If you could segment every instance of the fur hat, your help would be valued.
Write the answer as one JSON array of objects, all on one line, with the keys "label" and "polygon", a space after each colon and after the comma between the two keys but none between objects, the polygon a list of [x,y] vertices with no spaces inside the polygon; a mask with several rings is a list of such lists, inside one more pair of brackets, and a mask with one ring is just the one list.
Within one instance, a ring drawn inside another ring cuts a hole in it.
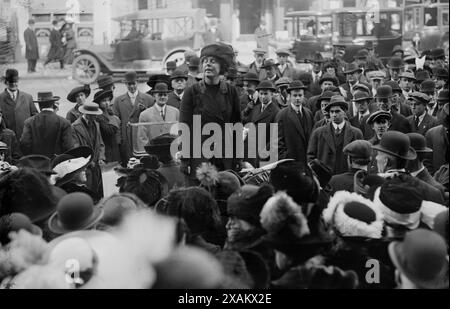
[{"label": "fur hat", "polygon": [[245,185],[238,191],[234,193],[228,198],[227,205],[227,212],[230,217],[236,217],[240,219],[248,222],[260,228],[260,223],[259,216],[262,209],[267,200],[273,195],[273,190],[271,186],[266,184],[260,187],[252,185]]},{"label": "fur hat", "polygon": [[323,217],[326,223],[332,226],[339,235],[345,237],[362,237],[375,239],[379,239],[382,237],[383,227],[383,215],[373,202],[355,193],[351,193],[346,191],[339,191],[329,201],[328,206],[323,212]]},{"label": "fur hat", "polygon": [[310,232],[306,217],[303,215],[302,208],[293,201],[293,199],[284,192],[278,192],[266,202],[260,214],[260,221],[262,226],[268,233],[270,242],[275,243],[281,242],[284,243],[292,241],[297,241],[310,234]]}]

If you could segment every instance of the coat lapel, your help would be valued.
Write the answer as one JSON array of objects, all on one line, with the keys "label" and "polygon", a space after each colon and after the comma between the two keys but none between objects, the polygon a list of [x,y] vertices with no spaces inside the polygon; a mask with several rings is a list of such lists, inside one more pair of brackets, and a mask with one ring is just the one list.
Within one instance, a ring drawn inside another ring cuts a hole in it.
[{"label": "coat lapel", "polygon": [[289,108],[288,115],[297,130],[300,134],[303,139],[306,140],[305,135],[305,133],[301,125],[300,126],[300,122],[296,113],[290,105]]},{"label": "coat lapel", "polygon": [[8,105],[13,106],[14,106],[15,108],[16,104],[11,97],[8,91],[5,89],[4,93],[5,97],[5,101]]},{"label": "coat lapel", "polygon": [[326,126],[326,129],[324,133],[324,137],[325,141],[329,144],[330,150],[331,148],[334,154],[336,152],[335,145],[333,138],[333,134],[334,134],[331,128],[332,124],[333,123],[331,123]]},{"label": "coat lapel", "polygon": [[270,117],[271,114],[274,107],[275,102],[271,102],[269,106],[267,106],[265,110],[261,113],[260,110],[261,112],[262,105],[256,107],[259,107],[259,115],[256,117],[254,122],[262,122],[263,119]]},{"label": "coat lapel", "polygon": [[352,142],[353,136],[351,128],[351,125],[347,120],[345,125],[344,132],[344,146],[350,144],[348,143]]}]

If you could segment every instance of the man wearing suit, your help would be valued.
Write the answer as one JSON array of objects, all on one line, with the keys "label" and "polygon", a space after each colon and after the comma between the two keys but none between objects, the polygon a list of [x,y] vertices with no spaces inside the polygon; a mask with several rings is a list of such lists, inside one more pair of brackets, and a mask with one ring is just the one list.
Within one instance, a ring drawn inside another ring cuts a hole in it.
[{"label": "man wearing suit", "polygon": [[[254,106],[248,113],[244,115],[243,123],[253,123],[257,129],[259,124],[266,124],[266,133],[264,145],[259,145],[259,134],[256,134],[256,139],[258,147],[257,150],[256,158],[250,158],[246,160],[256,168],[259,168],[260,159],[259,156],[260,150],[265,148],[268,149],[271,142],[270,129],[270,124],[276,123],[276,117],[280,109],[273,99],[273,95],[276,91],[276,89],[272,82],[265,80],[260,83],[256,89],[258,92],[260,103]],[[252,145],[248,145],[248,139],[246,139],[245,146],[245,154],[247,154],[248,147],[252,147]]]},{"label": "man wearing suit", "polygon": [[353,102],[356,104],[358,111],[356,116],[349,119],[350,124],[355,127],[361,130],[364,125],[364,117],[370,115],[369,108],[369,104],[372,99],[372,98],[369,94],[369,93],[358,90],[354,93],[353,100]]},{"label": "man wearing suit", "polygon": [[331,123],[317,129],[313,132],[309,142],[307,155],[309,162],[315,159],[318,159],[331,169],[333,175],[343,173],[348,170],[347,157],[343,152],[344,147],[355,140],[362,139],[362,134],[360,130],[354,127],[347,121],[345,121],[345,117],[348,105],[344,98],[338,94],[332,97],[326,109],[330,115]]},{"label": "man wearing suit", "polygon": [[[412,130],[410,123],[405,117],[398,112],[391,108],[392,104],[391,98],[393,94],[392,89],[389,85],[383,85],[378,88],[377,95],[375,96],[377,109],[390,112],[392,116],[391,122],[390,131],[397,131],[401,132],[405,134],[410,133]],[[365,116],[363,120],[363,124],[366,123],[363,128],[364,139],[368,140],[373,137],[374,133],[373,129],[367,124],[367,119],[371,116]]]},{"label": "man wearing suit", "polygon": [[181,103],[185,88],[186,88],[187,84],[188,76],[181,71],[179,70],[175,70],[172,74],[170,78],[173,91],[168,94],[168,99],[166,104],[175,108],[179,110]]},{"label": "man wearing suit", "polygon": [[242,118],[246,117],[250,113],[254,106],[260,103],[256,89],[259,84],[259,80],[257,75],[252,72],[248,72],[244,75],[243,82],[243,87],[244,93],[239,97],[241,109],[243,115]]},{"label": "man wearing suit", "polygon": [[4,120],[7,128],[13,131],[18,139],[21,137],[25,120],[39,113],[34,103],[32,96],[18,89],[18,80],[19,78],[17,69],[7,69],[3,78],[7,87],[4,92],[0,94],[0,110],[2,110]]},{"label": "man wearing suit", "polygon": [[323,92],[320,86],[320,81],[323,74],[322,69],[323,69],[323,65],[325,61],[322,56],[320,52],[316,52],[313,57],[312,59],[308,59],[308,61],[312,64],[313,68],[311,73],[312,77],[312,81],[310,86],[310,90],[313,96],[315,95],[319,95]]},{"label": "man wearing suit", "polygon": [[361,170],[368,171],[368,164],[370,163],[372,152],[372,145],[370,142],[363,140],[357,140],[352,142],[345,147],[343,151],[348,157],[349,171],[341,174],[332,176],[332,177],[329,183],[334,193],[338,191],[343,191],[354,192],[354,178],[356,173]]},{"label": "man wearing suit", "polygon": [[[373,137],[368,140],[372,145],[378,145],[382,137],[388,130],[391,124],[392,116],[390,113],[382,110],[379,110],[370,115],[367,121],[367,126],[371,128],[374,132]],[[373,150],[372,159],[369,165],[369,174],[374,174],[378,173],[377,163],[375,158],[376,156],[376,151]]]},{"label": "man wearing suit", "polygon": [[407,135],[397,131],[389,131],[384,134],[378,145],[372,146],[373,149],[377,151],[376,159],[378,168],[379,175],[386,178],[401,177],[402,181],[411,183],[414,187],[415,190],[421,194],[424,200],[431,201],[439,204],[444,205],[444,198],[441,192],[432,186],[412,176],[406,172],[407,161],[414,160],[417,158],[417,154],[414,149],[410,147],[411,143]]},{"label": "man wearing suit", "polygon": [[303,164],[306,168],[307,160],[307,149],[310,136],[312,131],[313,121],[313,117],[311,111],[307,108],[303,106],[303,101],[305,101],[304,92],[306,88],[301,81],[294,81],[289,85],[288,89],[290,105],[277,114],[278,132],[278,141],[279,159],[292,159]]},{"label": "man wearing suit", "polygon": [[295,78],[295,69],[292,65],[288,60],[288,58],[291,54],[288,50],[284,49],[280,49],[276,51],[278,58],[277,74],[280,78],[283,77],[291,78],[291,79]]},{"label": "man wearing suit", "polygon": [[258,48],[254,50],[253,49],[255,61],[250,64],[249,68],[249,72],[251,72],[255,73],[258,77],[259,81],[261,81],[265,78],[266,74],[265,70],[262,68],[264,61],[266,57],[267,51],[261,48]]},{"label": "man wearing suit", "polygon": [[448,163],[448,159],[446,156],[448,150],[449,144],[448,136],[449,116],[449,105],[450,104],[446,103],[443,109],[446,115],[445,120],[442,124],[429,130],[425,136],[427,142],[427,146],[433,150],[432,165],[428,167],[431,173],[435,172],[443,165]]},{"label": "man wearing suit", "polygon": [[362,70],[359,67],[356,63],[348,63],[350,64],[346,64],[345,68],[344,73],[346,77],[346,83],[340,86],[342,94],[343,94],[344,98],[348,100],[352,100],[353,96],[353,88],[356,84],[360,82],[360,78]]},{"label": "man wearing suit", "polygon": [[121,163],[123,167],[127,166],[128,161],[133,152],[133,143],[136,144],[137,138],[137,131],[132,131],[128,124],[129,123],[138,123],[141,112],[154,105],[154,100],[150,95],[143,93],[138,90],[137,74],[134,70],[126,73],[124,82],[126,83],[128,92],[114,99],[113,108],[114,112],[119,118],[121,122]]},{"label": "man wearing suit", "polygon": [[314,116],[317,111],[317,101],[322,94],[330,87],[338,87],[339,82],[337,78],[336,77],[331,75],[331,74],[326,73],[321,76],[321,77],[319,81],[319,85],[321,90],[321,93],[310,98],[309,97],[307,105],[307,106]]},{"label": "man wearing suit", "polygon": [[407,118],[412,128],[412,132],[418,133],[424,136],[428,130],[438,125],[437,119],[429,115],[426,111],[426,107],[430,99],[428,95],[420,92],[413,92],[409,97],[411,106],[413,111],[413,115]]},{"label": "man wearing suit", "polygon": [[153,94],[156,100],[156,104],[141,113],[139,119],[139,123],[158,123],[162,125],[144,126],[139,127],[138,132],[139,150],[144,150],[149,143],[149,141],[161,135],[170,133],[170,129],[171,125],[164,125],[162,124],[177,122],[179,121],[179,110],[176,108],[167,104],[169,92],[167,84],[163,83],[158,83],[152,91]]},{"label": "man wearing suit", "polygon": [[393,95],[391,99],[392,101],[392,108],[398,112],[405,117],[410,117],[413,113],[410,106],[406,103],[405,104],[406,99],[403,95],[403,94],[402,90],[397,82],[390,80],[391,81],[387,81],[382,85],[387,85],[391,86],[393,93]]},{"label": "man wearing suit", "polygon": [[72,124],[74,147],[86,146],[92,149],[93,153],[92,162],[88,166],[86,172],[87,183],[86,186],[102,199],[103,196],[103,187],[101,167],[105,164],[106,157],[105,156],[105,146],[101,135],[100,126],[95,117],[103,114],[98,104],[88,102],[78,108],[83,115]]},{"label": "man wearing suit", "polygon": [[263,78],[263,80],[267,80],[275,84],[275,82],[281,77],[278,75],[278,71],[277,68],[278,64],[272,59],[265,59],[262,66],[261,67],[264,71],[265,69],[265,75]]},{"label": "man wearing suit", "polygon": [[37,102],[41,111],[38,115],[33,116],[25,121],[23,133],[20,139],[20,144],[23,155],[43,155],[51,159],[55,156],[63,153],[73,148],[72,134],[72,130],[70,122],[62,117],[58,116],[55,112],[54,107],[55,102],[59,100],[59,97],[54,97],[51,92],[38,93],[38,98]]},{"label": "man wearing suit", "polygon": [[26,46],[26,51],[25,58],[27,59],[28,65],[28,73],[36,72],[36,67],[37,61],[39,58],[39,53],[38,44],[35,32],[34,31],[35,21],[31,18],[28,23],[29,27],[24,31],[24,39]]}]

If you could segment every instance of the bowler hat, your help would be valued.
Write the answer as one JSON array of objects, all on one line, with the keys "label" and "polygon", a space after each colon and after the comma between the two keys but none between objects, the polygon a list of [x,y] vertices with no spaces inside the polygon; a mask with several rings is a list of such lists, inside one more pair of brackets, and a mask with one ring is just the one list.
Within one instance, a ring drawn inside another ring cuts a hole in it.
[{"label": "bowler hat", "polygon": [[409,70],[407,70],[403,72],[398,76],[401,78],[405,78],[411,80],[416,80],[416,77],[415,77],[413,72]]},{"label": "bowler hat", "polygon": [[367,59],[368,55],[368,50],[366,49],[362,49],[358,50],[354,57],[354,59]]},{"label": "bowler hat", "polygon": [[196,55],[195,55],[190,58],[188,67],[191,68],[198,68],[200,64],[200,58]]},{"label": "bowler hat", "polygon": [[449,79],[449,73],[447,69],[443,68],[439,68],[441,67],[437,68],[434,75],[436,76],[434,77],[441,78],[447,80]]},{"label": "bowler hat", "polygon": [[243,80],[244,81],[259,83],[259,79],[257,75],[254,73],[252,72],[248,72],[244,75]]},{"label": "bowler hat", "polygon": [[53,96],[53,93],[51,92],[38,92],[38,99],[35,101],[33,102],[37,103],[50,102],[55,102],[59,100],[61,98],[57,96]]},{"label": "bowler hat", "polygon": [[94,96],[93,102],[100,104],[105,98],[109,98],[111,101],[113,98],[113,91],[111,90],[101,90],[97,92],[96,92]]},{"label": "bowler hat", "polygon": [[168,93],[172,92],[168,89],[168,85],[165,83],[157,83],[154,88],[154,89],[151,90],[152,93]]},{"label": "bowler hat", "polygon": [[177,67],[177,65],[175,61],[168,61],[166,64],[166,69],[169,70],[175,70]]},{"label": "bowler hat", "polygon": [[438,95],[437,100],[439,102],[449,102],[449,90],[443,89],[445,90],[441,90]]},{"label": "bowler hat", "polygon": [[444,289],[449,287],[448,278],[448,268],[447,245],[444,239],[438,233],[423,229],[417,229],[406,234],[403,242],[399,242],[395,241],[389,244],[388,250],[390,258],[397,269],[419,288],[436,289]]},{"label": "bowler hat", "polygon": [[352,62],[353,63],[348,63],[345,65],[344,74],[350,74],[357,71],[361,72],[362,70],[356,63]]},{"label": "bowler hat", "polygon": [[332,106],[333,107],[337,106],[341,107],[344,111],[347,111],[348,109],[348,104],[345,100],[343,96],[339,95],[334,95],[331,99],[329,104],[325,107],[325,111],[327,111],[328,113]]},{"label": "bowler hat", "polygon": [[392,87],[388,85],[381,85],[377,90],[376,98],[384,99],[387,98],[391,98],[393,95]]},{"label": "bowler hat", "polygon": [[279,79],[275,82],[276,87],[287,86],[288,86],[293,82],[291,78],[287,77],[283,77]]},{"label": "bowler hat", "polygon": [[331,98],[337,93],[330,91],[324,91],[321,96],[317,99],[316,107],[317,109],[321,109],[321,104],[322,100],[331,100]]},{"label": "bowler hat", "polygon": [[365,40],[364,48],[368,50],[372,50],[374,49],[373,42],[374,41],[371,41],[367,40],[366,42]]},{"label": "bowler hat", "polygon": [[414,92],[410,94],[409,93],[408,99],[411,99],[426,106],[429,102],[430,101],[430,97],[426,94],[421,92]]},{"label": "bowler hat", "polygon": [[157,83],[166,83],[168,86],[170,90],[171,88],[171,77],[163,72],[159,72],[156,74],[152,74],[150,75],[148,80],[147,83],[148,86],[153,89]]},{"label": "bowler hat", "polygon": [[137,72],[135,71],[129,71],[125,74],[123,83],[132,83],[137,82],[138,78]]},{"label": "bowler hat", "polygon": [[371,159],[370,158],[372,154],[372,145],[370,142],[363,140],[355,140],[347,145],[343,150],[344,153],[353,158],[367,159]]},{"label": "bowler hat", "polygon": [[308,58],[307,60],[312,63],[321,63],[325,62],[325,60],[320,52],[316,52],[316,54],[315,52],[312,58]]},{"label": "bowler hat", "polygon": [[276,51],[276,54],[280,56],[290,56],[292,55],[291,52],[286,49],[280,49]]},{"label": "bowler hat", "polygon": [[391,58],[390,59],[387,65],[387,67],[390,69],[400,69],[404,67],[404,63],[402,58],[395,56]]},{"label": "bowler hat", "polygon": [[91,148],[86,146],[81,146],[69,150],[64,153],[54,158],[51,163],[52,168],[55,173],[53,177],[55,182],[55,186],[59,187],[69,182],[73,179],[76,174],[88,166],[92,161],[94,157],[93,152]]},{"label": "bowler hat", "polygon": [[103,89],[108,87],[109,86],[114,85],[114,81],[112,77],[109,75],[101,75],[97,80],[98,88],[94,89],[95,90]]},{"label": "bowler hat", "polygon": [[382,137],[379,144],[371,147],[374,149],[383,152],[401,159],[410,160],[415,160],[417,156],[415,150],[410,147],[410,141],[407,135],[403,133],[396,131],[387,131]]},{"label": "bowler hat", "polygon": [[427,147],[426,144],[426,140],[424,136],[418,133],[409,133],[407,134],[410,140],[411,146],[416,152],[417,153],[426,153],[433,152],[433,150]]},{"label": "bowler hat", "polygon": [[319,81],[319,84],[321,84],[326,81],[330,81],[332,82],[334,86],[338,86],[339,82],[339,80],[334,76],[330,74],[326,73],[324,74],[323,74]]},{"label": "bowler hat", "polygon": [[51,169],[51,161],[48,157],[41,155],[28,155],[30,156],[25,156],[19,159],[18,164],[17,162],[17,167],[26,167],[35,169],[42,173],[46,175],[51,175],[56,173]]},{"label": "bowler hat", "polygon": [[301,82],[302,81],[296,80],[291,83],[290,83],[288,88],[287,89],[288,93],[289,92],[293,90],[299,90],[303,89],[304,90],[308,88]]},{"label": "bowler hat", "polygon": [[18,232],[21,230],[25,230],[32,234],[36,236],[42,236],[42,230],[37,226],[32,223],[29,217],[21,213],[11,213],[0,217],[0,244],[4,246],[10,242],[9,234],[12,232]]},{"label": "bowler hat", "polygon": [[265,59],[263,62],[262,66],[260,67],[265,69],[267,68],[274,67],[272,66],[276,66],[279,64],[277,63],[272,59]]},{"label": "bowler hat", "polygon": [[404,53],[404,52],[403,48],[399,45],[395,45],[393,48],[392,53],[393,56],[396,52],[402,52],[403,55]]},{"label": "bowler hat", "polygon": [[75,231],[91,229],[101,218],[103,214],[103,210],[99,207],[95,207],[93,200],[89,195],[79,192],[66,195],[59,201],[56,212],[49,218],[48,225],[49,230],[54,233],[60,235],[69,233]]},{"label": "bowler hat", "polygon": [[391,87],[393,92],[403,93],[402,92],[402,90],[399,85],[398,82],[391,80],[385,82],[384,81],[383,86],[389,86]]},{"label": "bowler hat", "polygon": [[371,125],[380,119],[386,119],[389,121],[393,120],[392,119],[392,117],[391,113],[381,110],[375,112],[369,116],[366,122],[369,125]]},{"label": "bowler hat", "polygon": [[274,92],[276,91],[276,89],[271,81],[265,80],[261,82],[260,82],[256,89],[257,90],[270,90]]},{"label": "bowler hat", "polygon": [[423,70],[421,69],[416,71],[415,78],[418,83],[420,83],[428,79],[430,79],[430,75],[428,71],[427,70]]},{"label": "bowler hat", "polygon": [[263,54],[263,55],[267,54],[267,51],[265,49],[259,48],[257,48],[252,51],[256,54]]},{"label": "bowler hat", "polygon": [[445,52],[443,48],[437,48],[432,50],[431,49],[430,55],[432,58],[434,60],[442,58],[445,58]]},{"label": "bowler hat", "polygon": [[7,82],[18,82],[19,76],[19,74],[17,70],[12,68],[5,70],[5,76],[1,77]]},{"label": "bowler hat", "polygon": [[353,101],[356,102],[370,100],[373,98],[366,92],[364,91],[356,90],[353,96]]},{"label": "bowler hat", "polygon": [[435,87],[436,87],[435,83],[432,79],[428,79],[424,81],[420,84],[420,92],[422,92],[427,94],[429,93],[434,94],[436,89]]},{"label": "bowler hat", "polygon": [[175,70],[174,70],[170,76],[170,80],[179,79],[183,79],[187,80],[188,78],[188,76],[182,71],[178,69],[177,69]]},{"label": "bowler hat", "polygon": [[177,136],[170,134],[164,134],[159,136],[158,136],[150,140],[149,144],[144,146],[147,153],[151,155],[157,155],[155,156],[166,155],[170,155],[170,150],[171,146],[175,141],[177,138]]},{"label": "bowler hat", "polygon": [[79,111],[84,114],[91,115],[99,115],[103,114],[102,110],[100,110],[99,106],[97,103],[93,103],[87,102],[78,108]]},{"label": "bowler hat", "polygon": [[218,58],[225,62],[226,66],[230,66],[233,64],[233,60],[235,56],[234,52],[231,46],[224,44],[219,43],[215,43],[206,46],[202,48],[201,53],[201,58],[210,56],[213,57]]}]

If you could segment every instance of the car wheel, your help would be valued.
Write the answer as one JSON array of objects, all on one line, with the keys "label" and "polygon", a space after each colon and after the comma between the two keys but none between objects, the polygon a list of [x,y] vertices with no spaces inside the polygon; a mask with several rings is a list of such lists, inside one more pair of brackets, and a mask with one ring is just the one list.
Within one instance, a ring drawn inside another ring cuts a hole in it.
[{"label": "car wheel", "polygon": [[100,65],[98,60],[94,57],[90,55],[84,54],[74,59],[72,69],[73,78],[83,84],[90,84],[94,83],[98,79],[100,72]]}]

